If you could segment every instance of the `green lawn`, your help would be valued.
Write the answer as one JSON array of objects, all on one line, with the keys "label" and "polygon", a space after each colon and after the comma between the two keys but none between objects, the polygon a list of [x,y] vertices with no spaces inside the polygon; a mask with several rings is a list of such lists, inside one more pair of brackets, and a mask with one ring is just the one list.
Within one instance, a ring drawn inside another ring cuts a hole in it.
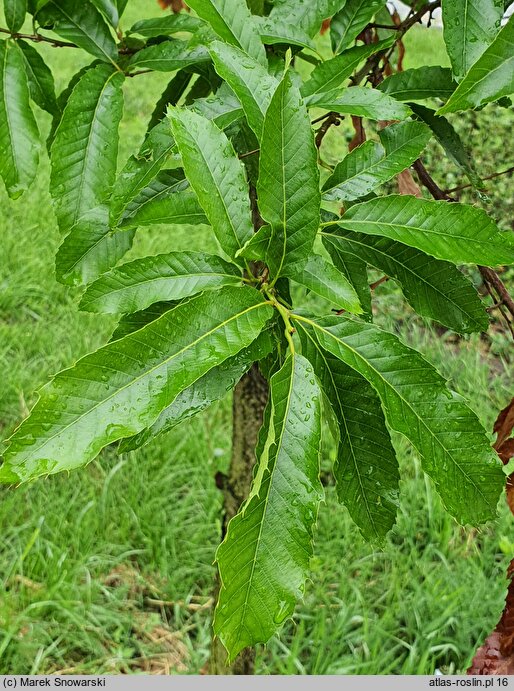
[{"label": "green lawn", "polygon": [[[230,451],[230,400],[226,400],[141,451],[120,457],[108,450],[85,470],[49,478],[19,489],[2,489],[0,508],[0,674],[19,673],[198,672],[207,661],[210,632],[212,565],[219,532],[220,498],[213,475],[228,462]],[[511,517],[502,507],[498,523],[477,531],[462,529],[444,511],[412,450],[400,439],[403,496],[398,521],[383,552],[365,543],[329,487],[319,521],[315,557],[305,599],[280,637],[258,652],[259,673],[404,674],[463,671],[475,647],[498,619],[504,595],[506,565],[514,555],[514,534]],[[47,193],[49,168],[44,156],[36,185],[21,201],[11,203],[1,189],[0,318],[0,366],[4,374],[0,398],[0,435],[5,439],[36,399],[35,390],[53,373],[105,341],[113,326],[113,319],[79,313],[76,308],[80,293],[54,282],[53,257],[60,242]],[[471,403],[490,430],[497,412],[513,395],[512,349],[498,326],[491,338],[456,339],[452,333],[437,335],[404,305],[393,286],[385,283],[377,292],[381,309],[377,319],[427,355]],[[505,148],[513,125],[511,112],[490,108],[471,117],[453,119],[475,151],[483,175],[509,165]],[[167,79],[165,74],[130,80],[126,87],[126,116],[122,124],[120,162],[137,148],[154,104]],[[214,248],[207,230],[160,227],[143,230],[131,255],[183,248]],[[444,62],[440,32],[416,29],[407,41],[406,67]],[[508,225],[512,216],[512,187],[501,177],[489,186],[493,213]],[[45,48],[62,88],[79,65],[68,52]],[[445,186],[466,183],[452,165],[444,163],[435,143],[426,158]],[[330,134],[331,155],[342,155],[350,131],[344,127]],[[327,468],[335,451],[327,441],[323,462]],[[41,131],[48,132],[49,119],[40,115]]]}]

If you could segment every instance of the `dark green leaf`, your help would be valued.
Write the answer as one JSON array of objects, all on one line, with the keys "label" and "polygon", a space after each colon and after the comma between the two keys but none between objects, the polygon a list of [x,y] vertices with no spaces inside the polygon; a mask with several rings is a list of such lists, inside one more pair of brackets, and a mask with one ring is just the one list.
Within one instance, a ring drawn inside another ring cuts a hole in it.
[{"label": "dark green leaf", "polygon": [[39,24],[44,27],[50,27],[61,37],[75,44],[84,50],[101,59],[115,64],[118,57],[118,49],[109,28],[101,14],[89,0],[81,0],[80,4],[74,0],[49,0],[37,14],[36,18]]},{"label": "dark green leaf", "polygon": [[343,7],[332,19],[330,28],[332,48],[334,53],[338,54],[351,45],[356,38],[372,19],[375,13],[384,6],[386,0],[346,0]]},{"label": "dark green leaf", "polygon": [[25,70],[23,53],[14,41],[9,40],[0,42],[0,174],[4,181],[9,196],[14,199],[19,198],[35,179],[39,157],[39,131],[29,101],[29,87]]},{"label": "dark green leaf", "polygon": [[442,0],[443,34],[448,54],[450,58],[455,77],[460,81],[495,38],[501,26],[501,21],[504,12],[503,0]]},{"label": "dark green leaf", "polygon": [[108,444],[122,438],[134,435],[155,422],[161,411],[171,404],[178,394],[210,370],[249,345],[258,335],[273,313],[272,307],[263,301],[258,292],[247,288],[223,288],[215,302],[208,292],[181,304],[135,334],[113,342],[82,359],[73,367],[60,373],[40,391],[40,398],[31,413],[11,438],[0,473],[0,482],[20,482],[80,466],[89,462]]},{"label": "dark green leaf", "polygon": [[450,97],[457,85],[452,78],[451,69],[435,66],[427,66],[407,70],[392,75],[386,79],[378,86],[379,90],[401,101],[422,100],[429,98],[437,98],[444,99]]},{"label": "dark green leaf", "polygon": [[120,339],[141,329],[157,319],[167,312],[177,306],[179,302],[166,301],[164,302],[155,303],[146,309],[133,313],[126,314],[121,317],[111,337],[110,342]]},{"label": "dark green leaf", "polygon": [[508,95],[514,93],[514,15],[512,15],[493,42],[471,68],[447,102],[437,113],[440,114],[460,111],[475,108]]},{"label": "dark green leaf", "polygon": [[25,68],[27,76],[31,99],[41,108],[51,114],[57,116],[61,112],[58,106],[55,94],[55,88],[53,76],[51,71],[35,48],[24,41],[19,40],[18,44],[22,51],[25,59]]},{"label": "dark green leaf", "polygon": [[420,251],[386,238],[366,235],[340,229],[337,233],[324,235],[324,241],[332,244],[346,255],[352,255],[357,259],[363,260],[398,281],[407,300],[420,315],[430,318],[460,333],[467,333],[487,330],[489,322],[488,316],[474,287],[458,269],[450,263],[434,259]]},{"label": "dark green leaf", "polygon": [[332,201],[355,200],[363,197],[407,168],[415,162],[431,138],[431,131],[424,123],[407,121],[388,126],[379,132],[381,143],[369,140],[351,151],[337,166],[323,186],[323,198]]},{"label": "dark green leaf", "polygon": [[9,29],[12,33],[19,32],[23,25],[27,11],[27,0],[4,0],[4,13],[6,22]]},{"label": "dark green leaf", "polygon": [[311,254],[303,269],[292,276],[293,280],[314,293],[328,300],[340,309],[346,310],[359,315],[362,311],[357,294],[346,276],[320,255]]},{"label": "dark green leaf", "polygon": [[360,529],[365,539],[372,540],[382,543],[387,533],[394,526],[398,504],[399,482],[398,463],[385,422],[379,398],[368,382],[361,376],[332,354],[320,347],[315,330],[304,322],[296,322],[302,346],[302,352],[311,363],[333,409],[339,432],[339,444],[334,471],[339,501],[347,506],[351,516]]},{"label": "dark green leaf", "polygon": [[322,347],[367,379],[379,395],[389,427],[409,439],[420,455],[424,471],[431,477],[448,511],[464,524],[478,524],[495,516],[497,502],[506,482],[500,462],[475,414],[465,405],[461,397],[447,389],[444,380],[420,354],[404,345],[397,337],[374,326],[346,317],[329,317],[316,323],[309,321],[315,330],[317,339]]},{"label": "dark green leaf", "polygon": [[223,251],[232,259],[253,233],[249,195],[243,164],[239,160],[230,142],[222,131],[212,122],[189,110],[174,108],[169,112],[174,136],[181,154],[186,175],[202,206]]},{"label": "dark green leaf", "polygon": [[410,108],[397,100],[375,89],[356,86],[346,89],[342,92],[338,90],[326,93],[319,93],[306,99],[308,106],[320,108],[343,114],[349,114],[376,120],[403,120],[413,113]]},{"label": "dark green leaf", "polygon": [[257,22],[250,12],[245,2],[240,0],[192,0],[188,4],[200,17],[210,25],[215,33],[225,42],[238,47],[252,58],[265,67],[267,63],[265,51],[260,39]]},{"label": "dark green leaf", "polygon": [[344,247],[337,246],[333,243],[328,241],[324,234],[322,234],[323,243],[331,258],[334,264],[347,278],[353,287],[359,299],[360,304],[363,311],[363,318],[367,321],[372,321],[372,315],[371,292],[369,285],[369,281],[366,262],[352,253],[346,253]]},{"label": "dark green leaf", "polygon": [[119,15],[118,8],[117,4],[115,0],[91,0],[95,6],[103,15],[112,26],[116,29],[119,23]]},{"label": "dark green leaf", "polygon": [[230,521],[225,539],[219,548],[216,556],[222,585],[214,621],[214,630],[229,653],[229,660],[233,660],[244,647],[267,641],[293,612],[296,602],[303,594],[312,552],[312,539],[319,503],[323,495],[319,474],[319,460],[321,433],[321,393],[310,364],[301,355],[291,355],[271,380],[270,425],[263,451],[260,456],[249,497],[236,517]]},{"label": "dark green leaf", "polygon": [[298,271],[306,261],[312,249],[320,218],[319,170],[317,164],[317,154],[308,113],[298,90],[292,83],[287,73],[276,91],[266,114],[260,156],[260,169],[257,189],[260,213],[272,228],[272,237],[268,259],[271,276],[275,281],[280,274],[288,275]]},{"label": "dark green leaf", "polygon": [[190,48],[187,42],[175,39],[172,39],[143,49],[139,51],[130,59],[128,68],[140,70],[145,69],[168,72],[178,70],[188,66],[208,61],[209,59],[209,54],[205,48],[201,46]]},{"label": "dark green leaf", "polygon": [[128,33],[131,34],[138,34],[147,38],[170,35],[179,32],[188,32],[193,33],[204,24],[202,21],[186,13],[172,14],[149,19],[141,20],[132,26]]},{"label": "dark green leaf", "polygon": [[418,249],[437,258],[450,261],[457,264],[466,263],[487,265],[510,264],[514,263],[514,236],[508,232],[502,232],[493,221],[483,210],[462,204],[426,200],[404,195],[390,195],[353,206],[345,213],[340,222],[341,226],[347,229],[372,235],[381,235]]},{"label": "dark green leaf", "polygon": [[176,105],[189,86],[193,76],[192,72],[185,70],[180,70],[171,80],[162,94],[155,107],[148,125],[148,131],[154,127],[165,118],[168,106],[172,105]]}]

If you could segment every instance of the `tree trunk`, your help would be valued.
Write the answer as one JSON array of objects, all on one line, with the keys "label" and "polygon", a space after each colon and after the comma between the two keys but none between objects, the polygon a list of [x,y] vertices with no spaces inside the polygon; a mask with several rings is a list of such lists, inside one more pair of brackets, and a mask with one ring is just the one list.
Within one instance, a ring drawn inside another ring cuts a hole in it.
[{"label": "tree trunk", "polygon": [[[232,455],[228,475],[217,474],[217,485],[223,492],[224,500],[222,526],[222,540],[226,533],[228,523],[236,514],[240,506],[249,494],[255,462],[255,449],[269,392],[268,383],[255,363],[246,375],[241,380],[234,390],[233,405]],[[249,675],[254,673],[255,651],[252,647],[244,649],[231,667],[226,665],[226,651],[217,637],[212,643],[209,673],[219,675],[228,674]],[[215,591],[216,600],[220,588],[219,575],[217,575]]]}]

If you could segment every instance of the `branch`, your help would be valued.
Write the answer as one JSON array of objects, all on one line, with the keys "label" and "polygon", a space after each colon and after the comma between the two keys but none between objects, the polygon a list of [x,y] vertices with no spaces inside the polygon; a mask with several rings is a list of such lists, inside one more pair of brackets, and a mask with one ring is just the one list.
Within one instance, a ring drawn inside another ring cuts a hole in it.
[{"label": "branch", "polygon": [[78,46],[73,43],[57,40],[47,37],[37,33],[31,34],[13,33],[7,29],[0,27],[0,32],[2,33],[9,34],[12,38],[17,39],[23,39],[28,40],[39,43],[42,42],[48,43],[55,47],[65,47],[78,48]]},{"label": "branch", "polygon": [[416,172],[421,183],[430,193],[435,200],[456,201],[448,196],[446,192],[442,190],[428,172],[420,159],[418,159],[412,166]]},{"label": "branch", "polygon": [[317,148],[320,149],[323,139],[332,125],[339,126],[341,122],[341,117],[336,113],[330,112],[325,120],[318,130],[316,135],[315,142]]},{"label": "branch", "polygon": [[[513,173],[514,171],[514,166],[512,166],[505,170],[500,172],[496,172],[490,175],[483,177],[482,180],[490,180],[503,175]],[[472,187],[473,185],[469,183],[445,190],[446,194],[456,192]]]}]

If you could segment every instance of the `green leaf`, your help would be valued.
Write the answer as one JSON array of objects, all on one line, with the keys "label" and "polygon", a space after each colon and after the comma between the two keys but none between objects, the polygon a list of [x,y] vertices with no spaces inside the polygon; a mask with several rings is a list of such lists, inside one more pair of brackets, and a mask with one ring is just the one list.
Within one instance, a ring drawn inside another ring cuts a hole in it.
[{"label": "green leaf", "polygon": [[214,255],[196,252],[175,252],[164,254],[137,259],[112,270],[88,287],[80,303],[80,308],[85,311],[111,313],[128,313],[145,309],[155,302],[180,300],[206,290],[215,290],[225,285],[240,286],[242,279],[240,271],[233,265]]},{"label": "green leaf", "polygon": [[109,28],[102,15],[89,0],[81,0],[80,4],[74,0],[49,0],[37,13],[36,18],[41,27],[49,27],[64,39],[71,42],[100,59],[115,64],[118,57],[118,49]]},{"label": "green leaf", "polygon": [[11,438],[0,473],[0,482],[21,482],[81,466],[92,460],[107,444],[138,433],[155,422],[162,410],[172,403],[178,394],[210,370],[249,345],[258,335],[273,313],[272,307],[263,301],[258,292],[247,288],[223,288],[215,302],[208,292],[181,304],[135,334],[113,342],[79,360],[75,366],[60,373],[40,391],[40,397],[31,413]]},{"label": "green leaf", "polygon": [[85,73],[99,64],[103,64],[99,61],[94,61],[93,63],[85,66],[72,76],[66,87],[62,91],[57,98],[57,110],[53,116],[50,131],[46,143],[47,150],[50,155],[52,145],[55,137],[56,132],[62,118],[63,113],[70,97],[75,87]]},{"label": "green leaf", "polygon": [[13,40],[0,41],[0,151],[0,174],[4,181],[9,197],[15,199],[21,196],[29,187],[35,179],[39,157],[39,131],[29,101],[29,87],[25,70],[23,53]]},{"label": "green leaf", "polygon": [[382,92],[401,101],[420,100],[431,98],[437,98],[444,99],[450,97],[458,85],[452,80],[452,73],[450,69],[436,66],[427,66],[407,70],[396,73],[385,79],[377,88]]},{"label": "green leaf", "polygon": [[259,25],[259,32],[262,42],[266,45],[285,44],[298,46],[313,50],[317,49],[310,36],[300,27],[288,21],[281,20],[271,21],[267,18],[263,18]]},{"label": "green leaf", "polygon": [[166,72],[178,70],[188,66],[209,61],[209,54],[205,48],[201,46],[190,48],[187,42],[175,39],[170,40],[145,48],[137,52],[129,61],[128,68],[140,70],[147,69]]},{"label": "green leaf", "polygon": [[345,251],[345,247],[327,241],[326,235],[322,233],[322,241],[334,264],[346,277],[353,287],[358,297],[363,313],[362,317],[367,321],[372,321],[372,312],[371,293],[366,263],[359,257],[351,253]]},{"label": "green leaf", "polygon": [[127,33],[130,34],[138,34],[143,37],[150,38],[161,36],[167,36],[179,32],[186,32],[195,33],[195,31],[204,25],[202,21],[186,13],[172,14],[149,19],[141,20],[135,23]]},{"label": "green leaf", "polygon": [[217,41],[212,43],[209,47],[210,53],[217,73],[232,89],[240,101],[249,125],[259,140],[261,139],[265,115],[277,86],[277,80],[268,74],[267,70],[257,62],[248,57],[239,49]]},{"label": "green leaf", "polygon": [[214,95],[204,98],[197,99],[191,104],[190,109],[206,118],[215,122],[219,128],[224,129],[236,121],[243,117],[243,109],[238,99],[228,87],[223,84]]},{"label": "green leaf", "polygon": [[245,372],[249,370],[253,363],[271,353],[275,345],[271,329],[266,328],[251,345],[236,355],[226,360],[223,364],[213,368],[188,388],[181,392],[169,407],[164,410],[154,424],[133,437],[124,440],[120,443],[119,451],[123,453],[137,449],[163,434],[168,432],[182,422],[198,414],[217,401],[221,400],[239,381]]},{"label": "green leaf", "polygon": [[372,19],[376,12],[384,6],[386,0],[347,0],[343,7],[332,19],[330,28],[332,48],[334,53],[338,54],[351,45],[356,38]]},{"label": "green leaf", "polygon": [[282,274],[287,275],[298,271],[306,261],[312,249],[320,218],[319,170],[317,164],[317,154],[308,113],[298,90],[287,73],[276,90],[266,115],[261,146],[259,175],[257,191],[261,215],[272,227],[272,237],[268,259],[271,277],[275,280]]},{"label": "green leaf", "polygon": [[175,108],[170,110],[170,117],[174,136],[181,154],[186,175],[202,206],[223,251],[232,259],[253,233],[249,195],[243,164],[239,161],[232,145],[222,131],[212,122],[189,110]]},{"label": "green leaf", "polygon": [[327,94],[340,87],[353,73],[362,61],[372,55],[393,45],[394,39],[387,39],[376,43],[352,48],[339,55],[316,66],[309,78],[301,87],[301,93],[305,98],[314,96],[318,94]]},{"label": "green leaf", "polygon": [[95,6],[116,30],[118,26],[119,22],[119,15],[118,8],[117,4],[115,0],[91,0]]},{"label": "green leaf", "polygon": [[433,367],[426,362],[420,354],[404,345],[397,337],[374,326],[346,317],[330,317],[316,323],[307,320],[314,328],[320,345],[368,380],[380,397],[387,422],[390,428],[408,438],[421,456],[423,469],[432,479],[448,511],[462,523],[478,524],[495,516],[497,502],[506,482],[500,462],[475,414],[466,406],[461,397],[447,389],[444,380]]},{"label": "green leaf", "polygon": [[177,171],[163,171],[127,206],[127,213],[122,219],[119,225],[121,229],[158,224],[208,224],[208,220],[199,204],[197,196],[191,189],[188,183],[182,176],[176,177]]},{"label": "green leaf", "polygon": [[23,25],[27,11],[27,0],[4,0],[4,13],[6,22],[9,29],[12,33],[19,32]]},{"label": "green leaf", "polygon": [[484,183],[476,172],[474,163],[456,130],[446,118],[436,115],[435,111],[419,104],[410,104],[414,113],[428,125],[447,154],[452,161],[463,170],[474,187],[480,189],[484,189]]},{"label": "green leaf", "polygon": [[306,99],[307,105],[343,114],[349,114],[376,120],[403,120],[413,113],[408,106],[385,94],[376,89],[354,86],[343,91],[337,90],[326,93],[319,93]]},{"label": "green leaf", "polygon": [[487,330],[489,322],[488,316],[474,287],[460,271],[450,263],[432,258],[420,251],[383,237],[375,237],[340,229],[334,234],[327,234],[323,236],[324,241],[334,245],[346,255],[352,255],[357,259],[363,260],[398,281],[405,297],[418,314],[436,321],[460,333],[468,333]]},{"label": "green leaf", "polygon": [[345,0],[317,0],[314,2],[311,0],[275,0],[273,8],[269,16],[269,21],[275,24],[285,21],[295,26],[299,27],[304,31],[312,38],[320,31],[321,25],[324,20],[334,15],[343,5]]},{"label": "green leaf", "polygon": [[272,229],[268,224],[260,228],[245,244],[243,248],[239,251],[237,256],[240,256],[253,261],[265,261],[271,241],[272,233]]},{"label": "green leaf", "polygon": [[82,285],[90,283],[117,264],[131,247],[134,236],[134,231],[130,230],[124,233],[112,233],[108,225],[108,210],[105,206],[96,211],[94,218],[81,220],[65,238],[56,255],[56,275],[59,281],[69,285]]},{"label": "green leaf", "polygon": [[166,301],[152,304],[150,307],[140,311],[123,315],[120,319],[110,339],[110,342],[118,340],[143,328],[160,317],[165,313],[176,307],[181,302]]},{"label": "green leaf", "polygon": [[304,268],[296,274],[292,275],[293,280],[314,293],[328,300],[340,309],[346,310],[355,314],[362,313],[358,297],[350,282],[335,266],[319,255],[311,254]]},{"label": "green leaf", "polygon": [[100,64],[83,75],[73,90],[56,133],[51,152],[52,171],[50,189],[59,226],[63,232],[67,232],[83,220],[103,215],[101,209],[111,191],[116,172],[118,143],[118,128],[123,109],[123,96],[121,88],[125,77],[109,65]]},{"label": "green leaf", "polygon": [[311,363],[324,391],[330,402],[338,425],[339,441],[334,473],[339,501],[347,506],[349,512],[365,539],[383,543],[385,536],[394,525],[398,506],[399,482],[399,472],[398,463],[385,422],[379,398],[367,381],[335,356],[321,348],[316,337],[316,331],[305,322],[296,322],[302,346],[302,352]]},{"label": "green leaf", "polygon": [[216,34],[225,42],[238,47],[263,66],[267,68],[267,63],[265,51],[260,39],[257,22],[250,12],[245,2],[238,0],[191,0],[189,4],[199,17],[208,23]]},{"label": "green leaf", "polygon": [[337,166],[323,186],[323,198],[332,201],[354,200],[365,196],[407,168],[415,162],[431,138],[432,132],[424,123],[407,121],[388,126],[379,132],[381,143],[368,140],[350,152]]},{"label": "green leaf", "polygon": [[514,92],[514,15],[512,15],[507,23],[498,34],[496,38],[472,67],[461,82],[446,104],[438,111],[437,115],[476,108]]},{"label": "green leaf", "polygon": [[148,126],[148,132],[166,117],[167,110],[170,105],[176,105],[187,90],[193,77],[193,71],[184,69],[177,72],[175,76],[170,81],[162,94],[153,111]]},{"label": "green leaf", "polygon": [[303,596],[312,550],[312,539],[318,508],[323,492],[319,477],[319,460],[321,433],[321,393],[310,364],[300,355],[291,355],[271,380],[270,422],[264,449],[260,456],[249,497],[236,517],[230,521],[226,536],[216,555],[222,584],[214,620],[214,631],[228,651],[231,662],[244,647],[267,641],[293,612],[297,600]]},{"label": "green leaf", "polygon": [[418,249],[432,256],[458,264],[463,263],[488,265],[509,264],[514,263],[514,238],[511,233],[501,231],[494,222],[483,210],[462,204],[426,200],[404,195],[390,195],[352,206],[342,217],[340,224],[343,228],[372,235],[381,235]]},{"label": "green leaf", "polygon": [[60,115],[60,110],[58,106],[55,94],[55,88],[53,76],[51,71],[35,48],[24,41],[18,40],[18,44],[23,54],[25,67],[29,88],[31,98],[38,106],[52,115]]},{"label": "green leaf", "polygon": [[444,39],[455,77],[460,81],[495,38],[501,27],[501,20],[504,13],[503,0],[443,0],[442,4],[443,32]]}]

